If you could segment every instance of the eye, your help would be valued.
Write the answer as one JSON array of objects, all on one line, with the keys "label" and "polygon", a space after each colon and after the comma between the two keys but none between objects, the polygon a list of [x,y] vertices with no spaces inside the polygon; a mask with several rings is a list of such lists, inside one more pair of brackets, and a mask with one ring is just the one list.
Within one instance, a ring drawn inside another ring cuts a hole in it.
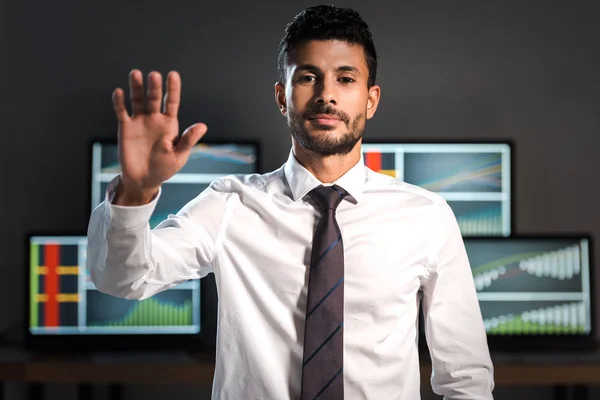
[{"label": "eye", "polygon": [[341,77],[339,80],[343,83],[351,83],[355,82],[355,80],[349,77]]},{"label": "eye", "polygon": [[315,76],[309,75],[305,75],[300,77],[299,76],[298,82],[304,83],[308,83],[313,82],[316,78]]}]

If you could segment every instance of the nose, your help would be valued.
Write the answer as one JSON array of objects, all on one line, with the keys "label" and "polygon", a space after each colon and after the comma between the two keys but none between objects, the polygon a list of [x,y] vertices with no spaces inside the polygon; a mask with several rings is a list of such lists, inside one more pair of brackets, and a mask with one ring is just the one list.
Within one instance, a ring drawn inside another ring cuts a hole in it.
[{"label": "nose", "polygon": [[337,95],[335,87],[335,84],[328,79],[322,79],[316,86],[316,102],[320,104],[330,103],[334,105],[337,104]]}]

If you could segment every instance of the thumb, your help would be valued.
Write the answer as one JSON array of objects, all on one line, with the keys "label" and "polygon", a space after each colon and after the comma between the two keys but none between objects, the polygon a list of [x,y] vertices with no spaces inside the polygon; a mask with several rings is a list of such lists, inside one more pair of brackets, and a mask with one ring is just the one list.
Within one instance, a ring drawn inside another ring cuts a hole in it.
[{"label": "thumb", "polygon": [[198,123],[192,125],[185,130],[175,148],[176,153],[185,153],[189,151],[204,135],[207,131],[207,126],[203,123]]}]

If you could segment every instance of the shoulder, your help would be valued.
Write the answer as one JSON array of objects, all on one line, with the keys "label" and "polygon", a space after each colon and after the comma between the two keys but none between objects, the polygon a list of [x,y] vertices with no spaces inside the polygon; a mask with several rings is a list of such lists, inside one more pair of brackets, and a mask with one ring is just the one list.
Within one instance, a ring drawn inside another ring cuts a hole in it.
[{"label": "shoulder", "polygon": [[192,199],[183,207],[182,211],[197,213],[199,209],[205,212],[217,212],[224,210],[228,207],[244,202],[249,199],[257,199],[261,197],[261,193],[266,191],[280,180],[277,171],[264,174],[243,174],[227,175],[212,181],[209,185],[199,192],[197,196]]},{"label": "shoulder", "polygon": [[284,182],[282,168],[267,173],[261,174],[255,173],[251,174],[235,175],[228,175],[214,181],[210,184],[209,189],[221,193],[239,194],[240,195],[245,192],[267,192],[274,188],[280,188]]}]

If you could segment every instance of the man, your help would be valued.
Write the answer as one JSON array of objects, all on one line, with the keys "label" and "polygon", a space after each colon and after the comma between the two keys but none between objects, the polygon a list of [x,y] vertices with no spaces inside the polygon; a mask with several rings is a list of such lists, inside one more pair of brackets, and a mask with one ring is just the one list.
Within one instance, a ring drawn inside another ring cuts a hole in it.
[{"label": "man", "polygon": [[287,162],[278,170],[262,175],[230,176],[217,181],[152,231],[147,223],[160,195],[162,183],[176,173],[186,162],[190,149],[207,131],[206,124],[193,124],[179,138],[177,117],[181,86],[179,75],[172,71],[167,78],[167,91],[161,112],[162,78],[158,72],[150,72],[145,96],[140,71],[130,73],[132,116],[126,112],[123,89],[114,90],[113,103],[119,123],[119,149],[122,172],[109,186],[106,199],[91,215],[88,234],[89,268],[98,290],[129,299],[143,299],[187,280],[215,273],[219,296],[218,334],[213,399],[391,399],[414,400],[420,398],[417,324],[420,292],[424,301],[425,329],[433,363],[433,390],[449,399],[492,399],[492,367],[470,267],[456,220],[447,203],[438,195],[369,170],[363,163],[360,145],[366,121],[374,116],[380,97],[380,87],[375,84],[377,59],[369,28],[355,11],[320,5],[303,11],[288,25],[280,45],[279,81],[275,86],[275,100],[290,128],[293,145]]}]

